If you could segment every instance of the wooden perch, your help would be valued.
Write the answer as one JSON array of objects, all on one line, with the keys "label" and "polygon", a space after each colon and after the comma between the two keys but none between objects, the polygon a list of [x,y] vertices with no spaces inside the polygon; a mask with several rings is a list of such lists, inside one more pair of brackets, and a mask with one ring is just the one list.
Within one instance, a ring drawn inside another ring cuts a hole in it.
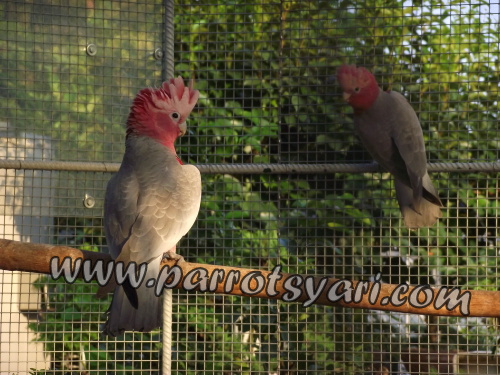
[{"label": "wooden perch", "polygon": [[[375,275],[371,282],[282,273],[279,266],[270,271],[211,265],[172,260],[163,260],[160,274],[155,287],[161,292],[163,286],[191,291],[196,291],[281,300],[287,302],[298,302],[306,306],[314,304],[380,310],[418,314],[447,316],[500,317],[500,292],[493,291],[463,290],[456,288],[432,288],[428,285],[409,286],[405,284],[397,285],[380,283],[380,275]],[[70,247],[25,243],[0,239],[0,269],[15,271],[24,271],[51,274],[51,259],[58,257],[58,266],[64,258],[68,258],[73,262],[89,262],[91,270],[99,261],[106,265],[112,260],[107,254],[78,250]],[[78,276],[86,278],[81,271]]]}]

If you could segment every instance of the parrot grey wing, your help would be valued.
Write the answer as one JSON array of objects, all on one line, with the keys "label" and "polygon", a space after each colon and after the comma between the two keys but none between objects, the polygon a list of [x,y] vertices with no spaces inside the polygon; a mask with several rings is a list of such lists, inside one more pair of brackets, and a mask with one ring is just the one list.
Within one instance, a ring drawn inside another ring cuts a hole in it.
[{"label": "parrot grey wing", "polygon": [[[423,178],[422,171],[420,167],[421,159],[421,154],[419,157],[419,151],[415,150],[413,153],[411,150],[411,137],[407,137],[405,139],[399,138],[393,138],[394,146],[398,151],[404,164],[404,170],[400,167],[395,174],[395,178],[409,187],[412,191],[413,208],[417,213],[421,214],[421,206],[423,198]],[[424,170],[424,175],[428,173]]]},{"label": "parrot grey wing", "polygon": [[139,193],[139,183],[133,172],[121,169],[117,174],[112,177],[108,183],[106,191],[104,209],[104,227],[108,246],[113,259],[117,258],[121,252],[123,246],[127,240],[130,234],[130,230],[137,218],[137,204]]},{"label": "parrot grey wing", "polygon": [[384,91],[380,90],[378,98],[371,108],[354,114],[354,126],[358,135],[364,146],[376,161],[389,172],[410,186],[406,163],[402,156],[395,139],[398,134],[400,123],[397,116],[392,114],[396,109],[397,105],[391,95]]},{"label": "parrot grey wing", "polygon": [[403,171],[400,171],[401,175],[396,177],[400,178],[403,182],[408,181],[413,191],[413,207],[417,213],[421,213],[421,207],[424,194],[423,179],[427,172],[427,161],[422,129],[417,116],[412,107],[402,95],[396,92],[387,93],[387,98],[393,102],[390,122],[393,124],[391,131],[391,136],[396,147],[404,162],[407,178],[404,178]]},{"label": "parrot grey wing", "polygon": [[[133,173],[125,167],[121,167],[118,173],[113,176],[108,183],[105,196],[104,213],[104,227],[109,251],[113,259],[118,260],[123,248],[127,243],[130,233],[130,228],[137,219],[136,208],[139,189],[138,182]],[[117,287],[115,279],[111,279],[107,285],[101,286],[96,294],[98,298],[102,298]],[[133,307],[137,307],[138,302],[136,290],[126,283],[122,285]]]},{"label": "parrot grey wing", "polygon": [[[434,187],[427,173],[427,161],[423,133],[420,123],[416,114],[405,98],[400,94],[396,92],[392,92],[387,95],[394,103],[393,108],[395,108],[393,121],[399,121],[398,126],[394,126],[392,130],[392,136],[394,143],[400,154],[405,166],[410,185],[413,191],[413,201],[412,208],[419,214],[423,214],[432,211],[432,219],[424,220],[429,223],[437,216],[436,209],[429,209],[426,201],[441,208],[442,204]],[[401,178],[402,183],[406,180]]]},{"label": "parrot grey wing", "polygon": [[436,191],[427,173],[427,161],[422,129],[419,121],[413,109],[403,96],[396,92],[385,92],[381,91],[376,101],[371,108],[354,114],[354,125],[364,145],[377,162],[391,173],[395,179],[396,195],[407,226],[413,228],[432,225],[441,215],[439,208],[442,206]]},{"label": "parrot grey wing", "polygon": [[432,183],[428,174],[426,174],[423,179],[423,195],[425,199],[437,206],[442,207],[443,205],[438,195],[438,193],[436,189]]}]

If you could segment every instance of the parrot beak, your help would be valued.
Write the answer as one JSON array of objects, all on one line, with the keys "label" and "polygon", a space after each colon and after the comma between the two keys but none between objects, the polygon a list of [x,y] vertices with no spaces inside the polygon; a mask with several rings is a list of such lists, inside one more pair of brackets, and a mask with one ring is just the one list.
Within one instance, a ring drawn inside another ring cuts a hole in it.
[{"label": "parrot beak", "polygon": [[186,133],[187,129],[187,125],[186,122],[182,122],[184,123],[179,124],[180,136],[182,136]]},{"label": "parrot beak", "polygon": [[349,100],[351,96],[351,94],[344,92],[343,93],[343,97],[344,101],[349,102]]}]

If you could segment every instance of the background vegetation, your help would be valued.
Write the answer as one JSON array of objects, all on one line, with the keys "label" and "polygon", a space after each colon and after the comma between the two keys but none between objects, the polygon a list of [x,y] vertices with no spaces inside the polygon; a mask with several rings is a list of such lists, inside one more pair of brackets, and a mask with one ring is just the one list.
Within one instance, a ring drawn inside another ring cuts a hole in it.
[{"label": "background vegetation", "polygon": [[[488,1],[472,5],[436,0],[406,4],[403,0],[293,1],[259,4],[236,0],[219,4],[214,1],[176,4],[176,73],[195,77],[202,96],[189,124],[190,135],[180,140],[179,155],[193,163],[355,163],[371,161],[351,130],[350,109],[343,104],[333,77],[337,66],[347,62],[370,67],[384,89],[400,90],[410,101],[422,121],[429,161],[498,161],[498,70],[499,42],[496,22],[485,13]],[[410,232],[403,227],[388,174],[288,175],[205,175],[202,207],[197,224],[181,246],[191,261],[266,268],[282,263],[285,271],[361,279],[381,271],[386,282],[426,283],[497,290],[497,231],[498,198],[497,173],[452,173],[432,174],[446,207],[443,220],[433,228]],[[87,3],[28,2],[0,4],[0,28],[9,36],[0,40],[6,58],[0,60],[0,91],[3,117],[18,130],[47,135],[55,140],[59,160],[119,161],[123,150],[123,126],[128,106],[137,89],[161,82],[161,62],[152,53],[162,42],[162,4],[108,1]],[[450,349],[489,350],[495,346],[495,332],[489,332],[485,320],[445,319],[431,324],[421,318],[323,307],[303,308],[293,304],[270,303],[238,298],[179,293],[175,322],[175,359],[179,373],[273,373],[279,368],[286,373],[362,373],[381,361],[388,367],[396,366],[401,352],[413,346],[432,349],[442,345]],[[98,331],[106,305],[93,299],[93,285],[51,282],[47,311],[34,327],[55,359],[54,370],[64,368],[66,353],[86,353],[84,367],[90,371],[125,371],[160,368],[158,332],[147,335],[127,334],[122,341],[101,341]],[[54,225],[55,241],[87,249],[105,250],[100,221],[103,186],[110,175],[60,175],[59,188],[75,191],[58,200],[60,214]],[[85,211],[76,208],[81,186],[99,199],[95,209]],[[98,46],[97,56],[91,57],[84,51],[90,41]],[[431,325],[438,323],[443,335],[432,334]]]}]

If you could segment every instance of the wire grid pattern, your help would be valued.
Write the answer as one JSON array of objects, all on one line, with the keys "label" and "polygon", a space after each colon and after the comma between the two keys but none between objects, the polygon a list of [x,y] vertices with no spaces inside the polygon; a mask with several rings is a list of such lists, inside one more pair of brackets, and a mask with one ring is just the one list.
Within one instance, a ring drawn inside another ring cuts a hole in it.
[{"label": "wire grid pattern", "polygon": [[[202,95],[188,122],[188,134],[178,141],[178,153],[184,161],[201,165],[213,163],[298,163],[311,165],[329,163],[366,163],[372,160],[354,135],[350,110],[341,100],[340,90],[332,77],[340,63],[354,63],[371,68],[383,88],[402,92],[421,118],[429,162],[498,161],[498,3],[433,1],[416,6],[400,1],[327,2],[305,1],[175,2],[175,70],[186,79],[193,76]],[[394,196],[393,181],[387,173],[285,174],[203,174],[203,202],[198,221],[177,249],[190,261],[265,269],[282,264],[284,272],[367,280],[380,271],[383,282],[439,285],[497,290],[498,173],[448,172],[431,174],[444,205],[443,218],[435,227],[411,232],[404,228]],[[8,1],[0,4],[1,59],[0,88],[5,159],[120,162],[123,150],[124,124],[131,100],[139,88],[159,85],[165,65],[160,51],[164,48],[164,2],[102,1]],[[474,361],[489,361],[492,371],[498,371],[497,359],[475,356],[471,352],[495,353],[498,321],[474,318],[428,318],[423,316],[292,304],[250,298],[175,292],[172,368],[175,374],[209,374],[452,373],[474,367]],[[95,285],[2,273],[2,371],[26,373],[30,367],[54,373],[157,373],[161,367],[159,331],[146,334],[127,333],[116,339],[102,339],[98,330],[109,302],[94,299]],[[106,248],[102,230],[102,196],[110,174],[101,172],[5,170],[0,176],[4,185],[3,219],[4,237],[34,242],[50,242],[104,252]]]}]

